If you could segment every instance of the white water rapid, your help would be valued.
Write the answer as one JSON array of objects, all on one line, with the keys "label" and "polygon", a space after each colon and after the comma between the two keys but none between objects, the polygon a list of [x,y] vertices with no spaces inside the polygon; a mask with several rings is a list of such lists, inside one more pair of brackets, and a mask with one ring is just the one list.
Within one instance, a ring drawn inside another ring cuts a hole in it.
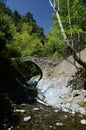
[{"label": "white water rapid", "polygon": [[[36,87],[37,87],[38,94],[38,98],[42,100],[51,106],[55,107],[59,107],[63,102],[63,98],[62,100],[63,95],[68,93],[72,90],[70,86],[69,87],[65,87],[67,86],[67,82],[69,81],[69,77],[66,77],[61,74],[57,77],[47,76],[49,75],[44,74],[43,78],[39,81]],[[33,77],[27,82],[28,84],[33,83],[33,82],[38,80],[39,78],[39,76],[35,76]],[[48,73],[47,70],[46,72]]]},{"label": "white water rapid", "polygon": [[58,77],[60,78],[55,78],[49,77],[45,78],[47,77],[42,78],[42,80],[40,80],[37,86],[38,93],[38,97],[42,100],[44,100],[44,102],[45,102],[52,106],[57,107],[61,104],[62,104],[63,101],[62,96],[67,93],[71,91],[71,88],[70,87],[66,87],[67,83],[67,80],[62,76]]}]

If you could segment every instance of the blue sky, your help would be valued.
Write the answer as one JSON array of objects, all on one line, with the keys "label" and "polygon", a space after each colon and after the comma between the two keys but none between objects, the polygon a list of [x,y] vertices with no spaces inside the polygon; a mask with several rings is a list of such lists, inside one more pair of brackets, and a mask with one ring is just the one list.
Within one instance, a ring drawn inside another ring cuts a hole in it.
[{"label": "blue sky", "polygon": [[32,13],[34,18],[39,26],[43,27],[44,29],[45,34],[48,33],[49,30],[52,25],[52,21],[51,19],[52,15],[52,11],[53,11],[48,1],[49,0],[8,0],[6,3],[6,4],[12,11],[16,10],[22,15],[26,14],[28,11]]}]

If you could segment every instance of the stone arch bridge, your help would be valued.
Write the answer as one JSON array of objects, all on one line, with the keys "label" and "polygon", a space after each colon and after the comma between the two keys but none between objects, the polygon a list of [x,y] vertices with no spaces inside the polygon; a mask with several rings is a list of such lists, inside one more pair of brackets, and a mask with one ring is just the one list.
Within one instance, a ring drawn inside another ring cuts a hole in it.
[{"label": "stone arch bridge", "polygon": [[57,59],[44,57],[40,58],[29,56],[21,58],[20,58],[18,62],[20,63],[18,64],[21,64],[25,62],[31,62],[40,67],[41,70],[43,71],[49,68],[50,67],[52,67],[59,63],[62,59]]},{"label": "stone arch bridge", "polygon": [[[59,63],[62,59],[56,59],[44,57],[40,58],[28,56],[26,57],[18,58],[14,58],[11,60],[15,62],[14,63],[19,67],[22,63],[30,62],[36,66],[39,70],[40,72],[40,76],[38,80],[38,81],[30,83],[31,85],[36,86],[38,83],[41,78],[42,80],[43,75],[44,76],[44,78],[47,73],[49,69],[49,68],[53,67]],[[22,84],[21,81],[20,82],[19,80],[20,84]]]},{"label": "stone arch bridge", "polygon": [[54,66],[59,63],[62,59],[57,59],[45,57],[40,58],[29,56],[20,58],[16,59],[13,59],[17,61],[18,65],[19,65],[26,62],[30,62],[36,66],[39,70],[40,72],[40,76],[39,81],[43,76],[44,74],[45,76],[46,72],[46,71],[50,70],[48,69]]}]

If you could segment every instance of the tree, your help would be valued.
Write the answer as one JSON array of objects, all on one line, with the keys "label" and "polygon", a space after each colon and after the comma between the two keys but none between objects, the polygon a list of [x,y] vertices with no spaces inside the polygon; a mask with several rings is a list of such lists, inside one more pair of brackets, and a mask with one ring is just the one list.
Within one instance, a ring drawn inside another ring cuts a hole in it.
[{"label": "tree", "polygon": [[10,22],[11,22],[7,15],[0,14],[0,50],[2,50],[6,47],[6,43],[12,39],[12,34],[10,26]]},{"label": "tree", "polygon": [[39,38],[40,40],[41,38],[41,43],[44,44],[45,40],[45,38],[44,31],[42,27],[38,26],[34,18],[33,19],[33,15],[29,12],[27,12],[25,16],[22,17],[23,24],[24,23],[28,23],[31,27],[32,25],[32,29],[31,34],[36,33]]},{"label": "tree", "polygon": [[[69,41],[69,39],[66,33],[66,31],[64,30],[63,24],[62,24],[62,21],[59,13],[59,8],[57,8],[57,3],[59,3],[59,0],[57,1],[57,0],[53,0],[53,3],[52,0],[49,0],[49,2],[52,8],[52,7],[56,15],[58,21],[61,32],[62,33],[64,40],[64,41],[66,44],[67,47],[70,51],[72,53],[74,60],[79,63],[82,66],[86,69],[86,62],[82,60],[77,54],[77,53],[74,47],[74,42],[72,40]],[[68,18],[70,19],[70,17],[68,13]],[[78,0],[74,1],[77,2]],[[71,13],[69,12],[69,13]],[[67,8],[68,8],[68,7]],[[69,8],[70,9],[70,8]],[[70,10],[69,10],[70,11]],[[71,28],[70,29],[71,29]]]},{"label": "tree", "polygon": [[17,26],[17,24],[21,18],[21,15],[16,11],[14,11],[12,15],[13,22],[15,23],[15,26]]},{"label": "tree", "polygon": [[21,33],[16,31],[14,32],[13,43],[11,46],[16,49],[20,52],[21,52],[21,56],[34,55],[36,56],[39,55],[39,51],[41,50],[42,46],[41,41],[37,35],[36,33],[32,33],[32,27],[28,24],[30,23],[23,23],[21,30]]}]

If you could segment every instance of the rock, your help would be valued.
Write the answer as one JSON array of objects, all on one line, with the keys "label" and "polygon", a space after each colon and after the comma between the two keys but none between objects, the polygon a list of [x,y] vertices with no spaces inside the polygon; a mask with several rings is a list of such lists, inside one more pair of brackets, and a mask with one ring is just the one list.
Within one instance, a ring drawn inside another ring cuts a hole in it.
[{"label": "rock", "polygon": [[86,125],[86,120],[84,119],[83,118],[80,122],[82,123],[80,124]]},{"label": "rock", "polygon": [[27,122],[31,120],[31,116],[27,116],[29,117],[24,117],[24,121]]},{"label": "rock", "polygon": [[52,128],[51,124],[49,127]]},{"label": "rock", "polygon": [[66,120],[68,117],[66,114],[65,116]]},{"label": "rock", "polygon": [[57,122],[56,125],[59,126],[64,126],[63,123],[61,123]]},{"label": "rock", "polygon": [[69,112],[69,110],[67,108],[63,107],[62,106],[62,111],[65,112]]},{"label": "rock", "polygon": [[40,110],[38,109],[40,108],[34,108],[31,110],[36,111]]},{"label": "rock", "polygon": [[80,113],[83,115],[86,115],[86,113],[85,109],[81,107],[80,109]]},{"label": "rock", "polygon": [[82,118],[84,116],[82,115],[77,115]]},{"label": "rock", "polygon": [[21,109],[17,109],[13,111],[15,112],[19,112],[24,113],[26,111],[23,109],[19,110]]},{"label": "rock", "polygon": [[26,106],[26,104],[24,103],[22,103],[21,106]]},{"label": "rock", "polygon": [[13,127],[12,125],[10,128],[7,129],[9,130],[13,129]]},{"label": "rock", "polygon": [[57,109],[53,111],[57,113],[59,111]]},{"label": "rock", "polygon": [[69,103],[65,104],[66,109],[67,108],[70,108],[72,106],[70,105],[72,104]]},{"label": "rock", "polygon": [[75,111],[73,109],[71,113],[73,114],[71,115],[75,115]]}]

